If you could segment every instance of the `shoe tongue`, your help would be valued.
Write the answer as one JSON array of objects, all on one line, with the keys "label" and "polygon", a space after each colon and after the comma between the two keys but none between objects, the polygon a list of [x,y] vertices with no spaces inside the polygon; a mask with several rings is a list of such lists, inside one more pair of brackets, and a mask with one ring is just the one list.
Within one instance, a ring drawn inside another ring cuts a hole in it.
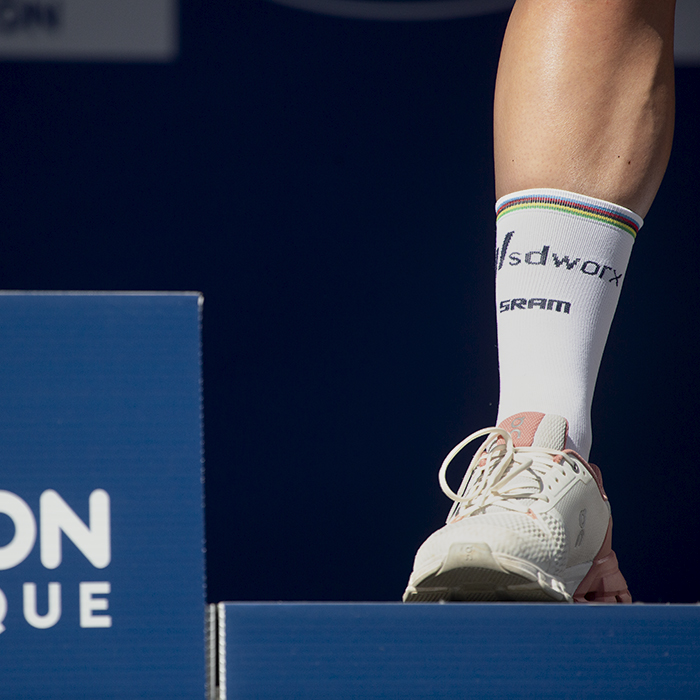
[{"label": "shoe tongue", "polygon": [[568,424],[565,418],[552,414],[546,414],[535,412],[528,412],[511,416],[500,423],[498,427],[507,431],[512,436],[514,447],[525,447],[532,446],[555,450],[563,450],[566,444],[568,429]]}]

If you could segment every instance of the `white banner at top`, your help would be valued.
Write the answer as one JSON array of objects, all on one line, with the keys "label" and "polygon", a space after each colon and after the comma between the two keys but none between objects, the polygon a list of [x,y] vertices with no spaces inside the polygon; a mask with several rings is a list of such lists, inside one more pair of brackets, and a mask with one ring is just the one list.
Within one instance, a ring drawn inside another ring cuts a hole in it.
[{"label": "white banner at top", "polygon": [[0,60],[27,59],[32,60],[131,61],[162,62],[172,60],[178,53],[178,0],[0,0]]}]

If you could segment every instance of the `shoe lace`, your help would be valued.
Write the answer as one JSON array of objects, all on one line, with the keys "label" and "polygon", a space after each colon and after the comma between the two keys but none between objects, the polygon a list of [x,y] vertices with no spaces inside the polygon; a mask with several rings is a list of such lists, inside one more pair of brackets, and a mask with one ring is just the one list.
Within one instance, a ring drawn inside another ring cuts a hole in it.
[{"label": "shoe lace", "polygon": [[[448,522],[457,515],[473,515],[492,505],[498,505],[509,510],[526,513],[533,500],[550,501],[546,493],[544,477],[550,474],[552,469],[557,469],[566,474],[564,463],[568,464],[577,473],[579,467],[566,452],[539,447],[515,447],[510,434],[504,429],[492,427],[474,432],[452,449],[443,462],[439,472],[439,483],[444,493],[455,502],[448,516]],[[466,445],[485,435],[489,436],[473,457],[457,492],[452,491],[446,480],[447,469],[452,461]]]}]

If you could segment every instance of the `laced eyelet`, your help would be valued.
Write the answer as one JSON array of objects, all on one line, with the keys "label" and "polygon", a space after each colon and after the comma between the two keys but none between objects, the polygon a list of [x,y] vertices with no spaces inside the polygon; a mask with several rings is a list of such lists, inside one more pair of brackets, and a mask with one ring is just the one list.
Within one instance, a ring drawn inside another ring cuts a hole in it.
[{"label": "laced eyelet", "polygon": [[[530,446],[515,447],[512,437],[505,429],[494,427],[475,432],[452,449],[441,465],[438,476],[440,485],[444,493],[455,502],[448,516],[448,522],[457,517],[464,517],[479,513],[494,503],[507,509],[520,512],[519,499],[530,498],[550,503],[550,499],[546,492],[554,490],[554,485],[546,482],[551,479],[560,484],[560,479],[554,476],[558,467],[565,482],[569,481],[565,461],[576,474],[582,468],[563,451]],[[447,482],[446,472],[452,461],[466,445],[481,436],[487,436],[486,442],[474,454],[459,487],[455,493]]]}]

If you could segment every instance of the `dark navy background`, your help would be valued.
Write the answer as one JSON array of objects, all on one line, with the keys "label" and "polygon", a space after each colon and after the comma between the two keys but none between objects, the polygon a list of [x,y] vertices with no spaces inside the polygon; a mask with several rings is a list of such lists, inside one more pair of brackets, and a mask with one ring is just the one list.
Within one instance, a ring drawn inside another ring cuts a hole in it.
[{"label": "dark navy background", "polygon": [[[403,590],[417,545],[444,520],[449,504],[437,486],[437,469],[446,452],[466,434],[495,421],[498,386],[492,260],[494,243],[491,124],[493,82],[507,13],[454,21],[399,23],[338,19],[288,9],[260,0],[183,3],[181,57],[171,65],[0,63],[0,286],[6,289],[186,289],[204,292],[204,373],[209,600],[398,600]],[[678,70],[678,124],[675,150],[667,178],[639,237],[598,383],[592,457],[603,469],[615,516],[615,547],[634,596],[643,601],[696,602],[700,589],[685,560],[698,530],[697,386],[698,298],[696,218],[700,68]]]}]

